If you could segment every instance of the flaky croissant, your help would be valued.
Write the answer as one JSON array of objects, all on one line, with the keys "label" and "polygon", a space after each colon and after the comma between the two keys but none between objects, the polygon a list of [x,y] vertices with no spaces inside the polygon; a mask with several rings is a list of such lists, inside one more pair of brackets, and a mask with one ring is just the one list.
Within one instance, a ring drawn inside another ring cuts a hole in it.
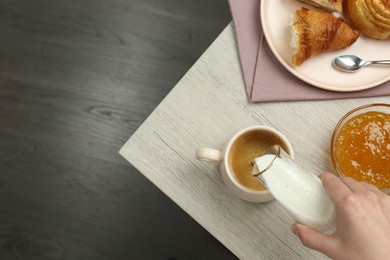
[{"label": "flaky croissant", "polygon": [[309,58],[324,52],[337,50],[345,48],[349,46],[355,42],[359,36],[359,32],[355,30],[345,23],[342,18],[338,18],[329,13],[320,12],[302,7],[296,11],[296,13],[292,21],[292,40],[291,44],[293,51],[293,57],[292,61],[293,65],[298,66],[300,65]]},{"label": "flaky croissant", "polygon": [[345,0],[345,14],[354,25],[366,35],[375,39],[388,40],[390,39],[390,0]]}]

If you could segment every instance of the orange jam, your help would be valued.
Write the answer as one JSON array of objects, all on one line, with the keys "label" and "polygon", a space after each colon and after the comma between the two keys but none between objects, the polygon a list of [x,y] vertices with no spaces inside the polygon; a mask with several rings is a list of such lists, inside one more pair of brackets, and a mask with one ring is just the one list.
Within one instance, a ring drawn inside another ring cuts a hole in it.
[{"label": "orange jam", "polygon": [[344,175],[352,177],[356,180],[370,183],[376,185],[379,189],[390,188],[390,115],[382,112],[373,111],[358,115],[350,119],[341,129],[336,139],[335,148],[335,155],[340,168]]}]

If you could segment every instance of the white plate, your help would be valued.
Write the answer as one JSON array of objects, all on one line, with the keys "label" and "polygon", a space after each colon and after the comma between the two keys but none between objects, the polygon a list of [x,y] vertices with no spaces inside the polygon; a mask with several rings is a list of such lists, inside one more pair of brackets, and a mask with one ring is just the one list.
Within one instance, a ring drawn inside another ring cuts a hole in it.
[{"label": "white plate", "polygon": [[261,20],[264,34],[269,45],[274,54],[282,65],[295,76],[304,81],[314,86],[329,90],[346,92],[363,90],[377,86],[389,80],[390,80],[390,67],[369,66],[356,73],[347,73],[336,70],[332,65],[333,59],[337,56],[347,54],[353,54],[367,60],[378,60],[385,59],[390,60],[390,41],[376,40],[361,35],[355,43],[349,47],[345,49],[337,51],[323,53],[311,58],[298,67],[292,66],[292,52],[290,44],[291,40],[290,21],[296,10],[303,6],[312,9],[316,8],[300,3],[296,0],[261,0]]}]

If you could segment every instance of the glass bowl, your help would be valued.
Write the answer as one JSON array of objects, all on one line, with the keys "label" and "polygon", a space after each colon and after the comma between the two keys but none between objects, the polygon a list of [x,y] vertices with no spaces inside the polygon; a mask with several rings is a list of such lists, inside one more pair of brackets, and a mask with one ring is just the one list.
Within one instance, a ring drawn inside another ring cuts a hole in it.
[{"label": "glass bowl", "polygon": [[[333,166],[338,176],[346,176],[340,166],[339,161],[336,155],[336,143],[340,132],[343,128],[349,121],[351,119],[361,114],[369,112],[381,112],[386,114],[390,114],[390,104],[380,103],[370,104],[361,106],[354,109],[350,111],[342,117],[335,127],[331,140],[330,151],[331,158]],[[380,189],[387,194],[390,195],[390,188]],[[351,163],[355,163],[351,159]],[[389,172],[390,170],[390,162],[389,165]],[[390,144],[387,144],[389,148]],[[386,151],[390,152],[390,150]]]}]

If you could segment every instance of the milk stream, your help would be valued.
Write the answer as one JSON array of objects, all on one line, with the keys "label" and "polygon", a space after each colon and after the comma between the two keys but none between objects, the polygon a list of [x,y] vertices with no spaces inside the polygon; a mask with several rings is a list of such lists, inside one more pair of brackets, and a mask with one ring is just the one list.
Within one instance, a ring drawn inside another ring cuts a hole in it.
[{"label": "milk stream", "polygon": [[[267,188],[274,197],[289,213],[294,220],[311,227],[319,231],[329,234],[335,232],[335,208],[333,203],[330,199],[325,190],[320,179],[315,175],[304,171],[295,165],[294,161],[284,160],[279,158],[274,161],[272,166],[266,171],[257,177]],[[255,159],[258,169],[263,169],[272,162],[275,155],[271,154],[267,154]]]}]

